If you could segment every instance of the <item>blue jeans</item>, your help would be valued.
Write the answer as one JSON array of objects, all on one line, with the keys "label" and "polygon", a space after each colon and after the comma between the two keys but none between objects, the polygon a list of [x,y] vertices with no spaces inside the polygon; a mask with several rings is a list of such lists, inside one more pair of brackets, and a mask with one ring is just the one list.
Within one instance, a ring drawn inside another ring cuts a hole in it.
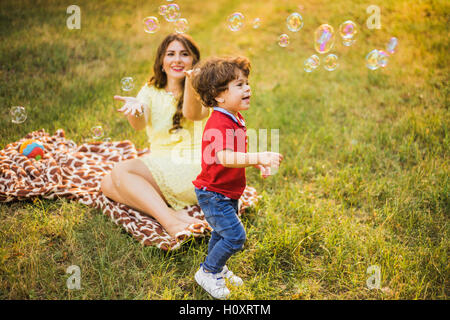
[{"label": "blue jeans", "polygon": [[231,199],[219,193],[195,188],[196,195],[200,206],[205,215],[205,219],[213,229],[208,247],[208,254],[203,265],[205,270],[215,273],[221,272],[227,261],[232,255],[242,249],[246,239],[246,232],[238,216],[238,200]]}]

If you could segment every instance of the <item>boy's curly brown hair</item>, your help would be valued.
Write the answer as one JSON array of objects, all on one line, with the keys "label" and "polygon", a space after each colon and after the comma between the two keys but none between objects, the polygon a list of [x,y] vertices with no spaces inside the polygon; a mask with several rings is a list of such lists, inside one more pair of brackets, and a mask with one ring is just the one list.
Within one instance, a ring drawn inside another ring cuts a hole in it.
[{"label": "boy's curly brown hair", "polygon": [[227,90],[229,82],[238,79],[240,70],[246,78],[250,73],[250,62],[248,58],[241,56],[237,57],[223,57],[225,58],[216,57],[210,58],[202,62],[196,66],[191,79],[192,86],[199,95],[202,102],[206,107],[212,107],[217,106],[217,102],[215,99],[220,93]]}]

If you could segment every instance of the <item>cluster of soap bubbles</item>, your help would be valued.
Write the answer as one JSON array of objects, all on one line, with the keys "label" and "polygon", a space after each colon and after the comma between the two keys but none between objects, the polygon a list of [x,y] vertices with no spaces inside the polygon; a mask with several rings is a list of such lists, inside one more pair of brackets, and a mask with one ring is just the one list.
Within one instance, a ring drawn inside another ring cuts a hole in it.
[{"label": "cluster of soap bubbles", "polygon": [[[27,117],[27,112],[24,106],[14,106],[10,108],[11,123],[12,122],[16,124],[20,124],[26,121]],[[134,81],[132,77],[125,77],[121,79],[121,86],[123,91],[131,91],[134,87]],[[100,136],[101,128],[102,127],[93,127],[92,130],[94,136],[98,136],[102,137],[103,135],[102,133]]]},{"label": "cluster of soap bubbles", "polygon": [[[286,18],[286,25],[288,29],[292,32],[297,32],[302,29],[303,25],[303,19],[302,17],[299,13],[295,12],[291,14]],[[281,34],[278,39],[278,43],[280,47],[287,47],[289,44],[289,35],[285,34]]]},{"label": "cluster of soap bubbles", "polygon": [[[244,26],[244,22],[245,18],[241,12],[235,12],[228,16],[227,21],[227,25],[230,30],[234,32],[241,30]],[[288,29],[293,32],[298,32],[303,26],[303,20],[302,16],[298,13],[294,12],[287,17],[286,22]],[[260,27],[261,23],[261,19],[258,17],[253,20],[252,23],[253,28],[256,29]]]},{"label": "cluster of soap bubbles", "polygon": [[[320,54],[324,54],[329,52],[334,46],[335,40],[335,34],[334,29],[331,25],[327,24],[322,24],[315,30],[314,35],[314,47],[316,51]],[[339,65],[338,62],[338,56],[334,54],[328,54],[323,60],[323,65],[324,69],[328,71],[332,71],[336,70]],[[313,55],[304,60],[304,72],[310,73],[314,71],[320,64],[320,59],[317,55]]]},{"label": "cluster of soap bubbles", "polygon": [[[335,45],[335,32],[333,27],[328,24],[322,24],[314,31],[314,48],[318,54],[325,54],[331,51]],[[394,53],[397,45],[397,39],[392,37],[387,46],[387,52],[382,50],[374,50],[369,53],[366,58],[368,68],[374,70],[380,67],[385,67],[388,62],[389,54]],[[350,20],[342,22],[339,26],[339,34],[342,40],[342,44],[348,47],[355,43],[358,31],[356,23]],[[241,12],[236,12],[228,16],[227,23],[228,28],[234,32],[241,30],[244,26],[245,17]],[[301,30],[303,26],[303,18],[300,13],[294,12],[289,15],[286,20],[286,25],[289,31],[293,32],[297,32]],[[324,70],[333,71],[339,67],[338,58],[337,54],[328,54],[323,61]],[[304,70],[309,73],[316,69],[320,64],[320,60],[317,55],[313,55],[304,60]],[[288,34],[284,33],[278,37],[278,45],[284,48],[290,44],[290,39]],[[260,18],[253,19],[253,28],[258,29],[261,24]]]},{"label": "cluster of soap bubbles", "polygon": [[[321,24],[316,30],[314,34],[314,49],[320,54],[324,54],[328,52],[334,47],[335,39],[335,32],[332,26],[328,24]],[[353,39],[357,32],[356,24],[349,20],[342,23],[339,30],[345,46],[351,45],[355,40]],[[297,32],[301,30],[304,24],[302,14],[295,12],[289,15],[286,19],[286,25],[289,31],[293,32]],[[244,26],[244,22],[245,18],[243,14],[239,12],[235,12],[227,17],[227,25],[229,29],[234,32],[241,30]],[[312,55],[304,61],[304,70],[307,72],[311,72],[317,68],[320,64],[320,58],[316,55]],[[328,71],[334,71],[338,66],[338,57],[334,54],[330,54],[324,58],[324,68]],[[290,43],[290,38],[288,34],[284,33],[278,37],[278,45],[281,47],[287,47]],[[260,18],[253,19],[253,28],[257,29],[261,24]]]},{"label": "cluster of soap bubbles", "polygon": [[[174,22],[175,32],[180,33],[186,33],[189,28],[189,24],[186,18],[180,18],[181,14],[179,5],[174,3],[169,3],[171,4],[163,5],[159,6],[158,10],[158,14],[164,17],[165,20],[169,22]],[[144,18],[143,22],[144,26],[144,31],[151,34],[156,33],[160,28],[160,23],[158,18],[154,16],[149,16]],[[170,2],[173,0],[168,0],[166,1]]]},{"label": "cluster of soap bubbles", "polygon": [[398,42],[397,38],[393,37],[389,40],[389,41],[386,46],[386,51],[382,50],[375,49],[368,53],[366,57],[366,66],[371,70],[375,70],[381,67],[383,68],[387,66],[389,58],[389,54],[394,54],[397,46]]},{"label": "cluster of soap bubbles", "polygon": [[[245,23],[245,19],[244,15],[240,12],[235,12],[228,16],[227,21],[227,25],[229,30],[236,32],[240,30],[244,27]],[[294,32],[298,32],[303,26],[303,20],[302,16],[298,13],[294,12],[287,17],[286,22],[287,27],[290,31]],[[283,47],[287,47],[290,41],[288,35],[284,33],[279,36],[278,41],[279,46]],[[261,26],[262,20],[258,17],[252,20],[252,28],[257,29]]]},{"label": "cluster of soap bubbles", "polygon": [[[314,49],[320,54],[326,54],[334,48],[335,42],[335,32],[333,27],[328,24],[322,24],[314,31]],[[388,53],[393,54],[398,42],[396,38],[391,38],[387,46],[387,52],[382,50],[374,50],[369,53],[366,58],[366,64],[369,69],[374,70],[387,65],[389,56]],[[355,43],[355,37],[358,32],[356,23],[350,20],[342,22],[339,26],[339,34],[342,40],[342,44],[348,47]],[[244,27],[244,22],[245,18],[243,14],[239,12],[235,12],[228,16],[227,23],[228,28],[235,33]],[[286,24],[289,31],[293,32],[297,32],[303,28],[303,18],[299,13],[295,12],[289,15],[286,20]],[[335,71],[339,66],[337,54],[328,54],[324,59],[323,65],[325,70],[330,71]],[[317,55],[313,55],[304,60],[304,70],[309,73],[316,69],[320,64],[320,60]],[[284,48],[290,44],[290,39],[288,34],[284,33],[278,37],[278,45]],[[255,29],[259,28],[261,24],[261,18],[255,18],[252,24]]]},{"label": "cluster of soap bubbles", "polygon": [[[242,29],[245,25],[245,18],[243,14],[239,12],[235,12],[228,16],[227,21],[227,25],[228,29],[234,32],[236,32]],[[262,21],[259,17],[255,18],[254,18],[251,24],[254,29],[258,29],[261,25]]]},{"label": "cluster of soap bubbles", "polygon": [[[310,73],[316,69],[320,64],[320,58],[316,55],[312,55],[304,61],[304,71]],[[333,54],[328,54],[324,59],[323,66],[325,70],[330,71],[334,71],[338,66],[338,59],[337,55]]]}]

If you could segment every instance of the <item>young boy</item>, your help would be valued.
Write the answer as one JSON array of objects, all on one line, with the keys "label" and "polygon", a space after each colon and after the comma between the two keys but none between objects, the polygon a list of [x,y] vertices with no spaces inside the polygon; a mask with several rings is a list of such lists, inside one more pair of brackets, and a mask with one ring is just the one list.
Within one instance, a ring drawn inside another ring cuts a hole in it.
[{"label": "young boy", "polygon": [[238,216],[238,201],[246,187],[245,167],[252,166],[259,168],[265,177],[269,167],[278,167],[283,159],[282,155],[274,152],[247,153],[247,142],[245,122],[239,111],[246,110],[250,107],[251,90],[247,80],[251,69],[249,59],[242,57],[234,58],[212,58],[206,61],[190,76],[192,85],[200,97],[204,105],[214,109],[204,128],[202,144],[202,171],[193,182],[199,204],[205,215],[206,220],[213,229],[208,247],[208,255],[195,275],[196,282],[215,298],[224,299],[231,293],[225,284],[224,278],[228,279],[234,285],[242,285],[242,279],[234,275],[225,265],[228,259],[235,253],[242,249],[246,238],[245,230]]}]

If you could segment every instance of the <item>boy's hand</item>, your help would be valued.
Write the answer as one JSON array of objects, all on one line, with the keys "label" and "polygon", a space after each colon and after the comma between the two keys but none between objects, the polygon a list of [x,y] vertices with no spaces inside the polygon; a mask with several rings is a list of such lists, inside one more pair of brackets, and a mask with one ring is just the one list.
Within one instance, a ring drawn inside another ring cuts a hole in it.
[{"label": "boy's hand", "polygon": [[258,153],[258,164],[263,166],[266,167],[272,167],[277,168],[280,166],[282,159],[283,161],[283,157],[281,154],[273,152],[260,152],[262,153]]},{"label": "boy's hand", "polygon": [[264,179],[270,176],[271,175],[271,171],[270,167],[266,167],[261,165],[254,165],[254,167],[260,170],[262,178],[264,178]]},{"label": "boy's hand", "polygon": [[116,111],[122,112],[125,116],[132,115],[139,116],[143,114],[144,112],[144,108],[149,107],[144,103],[140,102],[137,98],[133,97],[124,97],[115,95],[114,98],[116,100],[123,101],[124,105],[119,109]]}]

